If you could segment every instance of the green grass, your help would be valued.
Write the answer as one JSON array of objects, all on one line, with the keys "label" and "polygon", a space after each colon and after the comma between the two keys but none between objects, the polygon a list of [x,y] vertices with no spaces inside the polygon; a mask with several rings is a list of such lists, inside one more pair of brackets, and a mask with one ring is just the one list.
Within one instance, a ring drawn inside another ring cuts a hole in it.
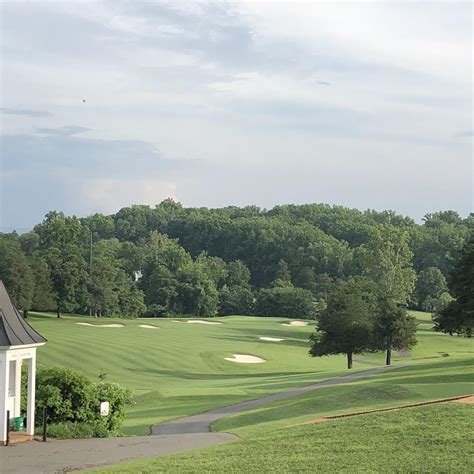
[{"label": "green grass", "polygon": [[[127,320],[99,319],[76,316],[64,316],[61,320],[50,314],[31,314],[29,321],[49,342],[38,351],[38,362],[47,365],[60,365],[76,369],[97,380],[100,372],[108,373],[106,380],[118,382],[133,389],[135,398],[134,405],[128,408],[123,431],[126,435],[147,434],[151,424],[223,406],[312,383],[347,373],[344,355],[313,359],[308,356],[308,339],[313,326],[289,328],[281,325],[286,319],[237,316],[212,319],[224,323],[219,325],[179,324],[170,319]],[[394,358],[394,364],[403,364],[409,367],[351,384],[329,388],[219,421],[212,429],[233,431],[241,435],[282,426],[323,414],[376,406],[388,406],[398,403],[465,394],[472,392],[470,364],[474,350],[472,341],[462,338],[440,335],[432,331],[430,315],[424,313],[415,313],[419,322],[419,342],[410,357]],[[366,354],[356,358],[353,371],[363,370],[383,364],[383,354]],[[234,353],[258,355],[268,361],[262,364],[237,364],[223,360]],[[122,323],[125,328],[99,328],[79,326],[76,322],[91,322],[97,324]],[[282,337],[287,340],[277,343],[259,341],[260,336]],[[161,329],[153,330],[140,328],[139,324],[159,325]]]},{"label": "green grass", "polygon": [[472,419],[473,407],[453,403],[387,413],[368,415],[332,421],[326,423],[295,427],[248,438],[216,447],[162,457],[152,458],[99,470],[104,473],[211,472],[351,472],[377,473],[386,472],[434,472],[465,473],[474,471],[472,442],[473,430]]},{"label": "green grass", "polygon": [[213,431],[228,431],[243,437],[294,425],[318,417],[335,414],[340,414],[401,405],[436,399],[472,394],[474,391],[472,361],[465,359],[451,361],[446,360],[406,367],[351,383],[322,389],[300,396],[272,403],[266,406],[222,419],[212,425]]},{"label": "green grass", "polygon": [[[219,325],[179,324],[167,319],[132,320],[92,319],[87,317],[65,316],[59,320],[49,314],[31,314],[29,321],[49,342],[38,351],[38,363],[52,366],[60,365],[76,369],[97,380],[100,372],[107,372],[107,380],[118,382],[133,389],[136,403],[128,409],[123,431],[127,434],[147,434],[149,426],[154,423],[266,395],[343,374],[345,364],[343,356],[315,360],[308,357],[308,338],[313,329],[309,327],[289,328],[280,324],[289,321],[281,318],[229,317],[212,319],[224,323]],[[267,363],[251,365],[231,363],[223,359],[235,353],[256,355],[266,359]],[[99,324],[122,323],[126,328],[99,328],[78,326],[76,322],[90,322]],[[278,336],[287,340],[279,343],[259,341],[259,336]],[[140,328],[139,324],[159,325],[161,329],[155,330]],[[356,364],[355,370],[366,369],[362,364]]]}]

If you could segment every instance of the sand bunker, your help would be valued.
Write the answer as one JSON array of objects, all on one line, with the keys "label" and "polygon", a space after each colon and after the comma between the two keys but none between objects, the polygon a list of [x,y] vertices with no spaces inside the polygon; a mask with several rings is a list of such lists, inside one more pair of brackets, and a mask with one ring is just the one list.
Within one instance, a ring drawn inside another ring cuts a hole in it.
[{"label": "sand bunker", "polygon": [[80,323],[75,323],[82,326],[85,326],[100,327],[109,328],[120,328],[125,327],[124,325],[120,324],[98,324],[84,323],[78,322]]},{"label": "sand bunker", "polygon": [[258,339],[265,341],[274,342],[278,342],[286,340],[282,338],[266,337],[261,337]]},{"label": "sand bunker", "polygon": [[233,358],[225,358],[225,360],[238,363],[242,363],[253,364],[266,362],[266,360],[256,356],[240,354],[233,354]]},{"label": "sand bunker", "polygon": [[220,322],[216,322],[200,320],[193,320],[181,321],[173,320],[173,322],[182,323],[201,324],[214,325],[218,325],[223,323]]},{"label": "sand bunker", "polygon": [[139,325],[139,327],[149,329],[159,329],[159,327],[150,325]]},{"label": "sand bunker", "polygon": [[283,323],[280,325],[285,326],[298,327],[307,326],[308,324],[308,322],[304,321],[292,321],[288,324],[289,323]]}]

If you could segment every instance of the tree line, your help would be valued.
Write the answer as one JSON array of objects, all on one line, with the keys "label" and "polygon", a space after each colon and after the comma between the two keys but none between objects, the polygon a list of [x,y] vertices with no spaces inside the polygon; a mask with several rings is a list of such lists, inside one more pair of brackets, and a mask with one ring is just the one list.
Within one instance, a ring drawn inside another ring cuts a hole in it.
[{"label": "tree line", "polygon": [[[233,314],[249,314],[319,319],[319,325],[331,311],[334,294],[360,293],[361,308],[367,307],[371,315],[377,312],[395,312],[408,307],[416,309],[439,312],[460,298],[450,290],[448,283],[474,226],[474,214],[462,219],[454,210],[425,215],[422,225],[391,211],[364,211],[320,204],[278,206],[268,211],[254,206],[214,209],[185,207],[171,200],[166,200],[154,207],[138,205],[125,208],[112,215],[95,214],[81,219],[52,211],[30,232],[23,234],[0,234],[0,274],[17,306],[26,316],[29,310],[55,310],[59,316],[63,312],[122,317],[188,315],[207,316]],[[374,340],[378,322],[371,318],[367,325]],[[394,338],[393,333],[382,337]]]}]

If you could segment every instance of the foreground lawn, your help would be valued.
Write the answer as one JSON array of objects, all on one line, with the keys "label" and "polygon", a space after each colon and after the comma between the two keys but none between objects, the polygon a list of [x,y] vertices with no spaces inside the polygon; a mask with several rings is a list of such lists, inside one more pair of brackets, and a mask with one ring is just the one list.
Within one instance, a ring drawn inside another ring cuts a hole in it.
[{"label": "foreground lawn", "polygon": [[436,472],[465,473],[474,471],[472,438],[473,434],[472,417],[474,410],[472,406],[453,403],[386,413],[368,415],[279,430],[259,436],[255,436],[216,447],[158,458],[154,458],[100,470],[105,473],[192,472],[295,472],[309,471],[325,473],[332,472],[368,472],[372,473],[389,472]]}]

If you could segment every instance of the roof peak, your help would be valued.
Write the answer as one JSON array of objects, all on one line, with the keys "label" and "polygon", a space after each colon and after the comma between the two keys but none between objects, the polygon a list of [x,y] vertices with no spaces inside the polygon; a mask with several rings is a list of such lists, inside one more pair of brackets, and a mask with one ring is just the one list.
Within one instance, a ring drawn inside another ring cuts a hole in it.
[{"label": "roof peak", "polygon": [[0,280],[0,347],[20,346],[24,345],[41,344],[47,341],[29,325],[20,314],[12,302],[10,297],[2,280]]}]

